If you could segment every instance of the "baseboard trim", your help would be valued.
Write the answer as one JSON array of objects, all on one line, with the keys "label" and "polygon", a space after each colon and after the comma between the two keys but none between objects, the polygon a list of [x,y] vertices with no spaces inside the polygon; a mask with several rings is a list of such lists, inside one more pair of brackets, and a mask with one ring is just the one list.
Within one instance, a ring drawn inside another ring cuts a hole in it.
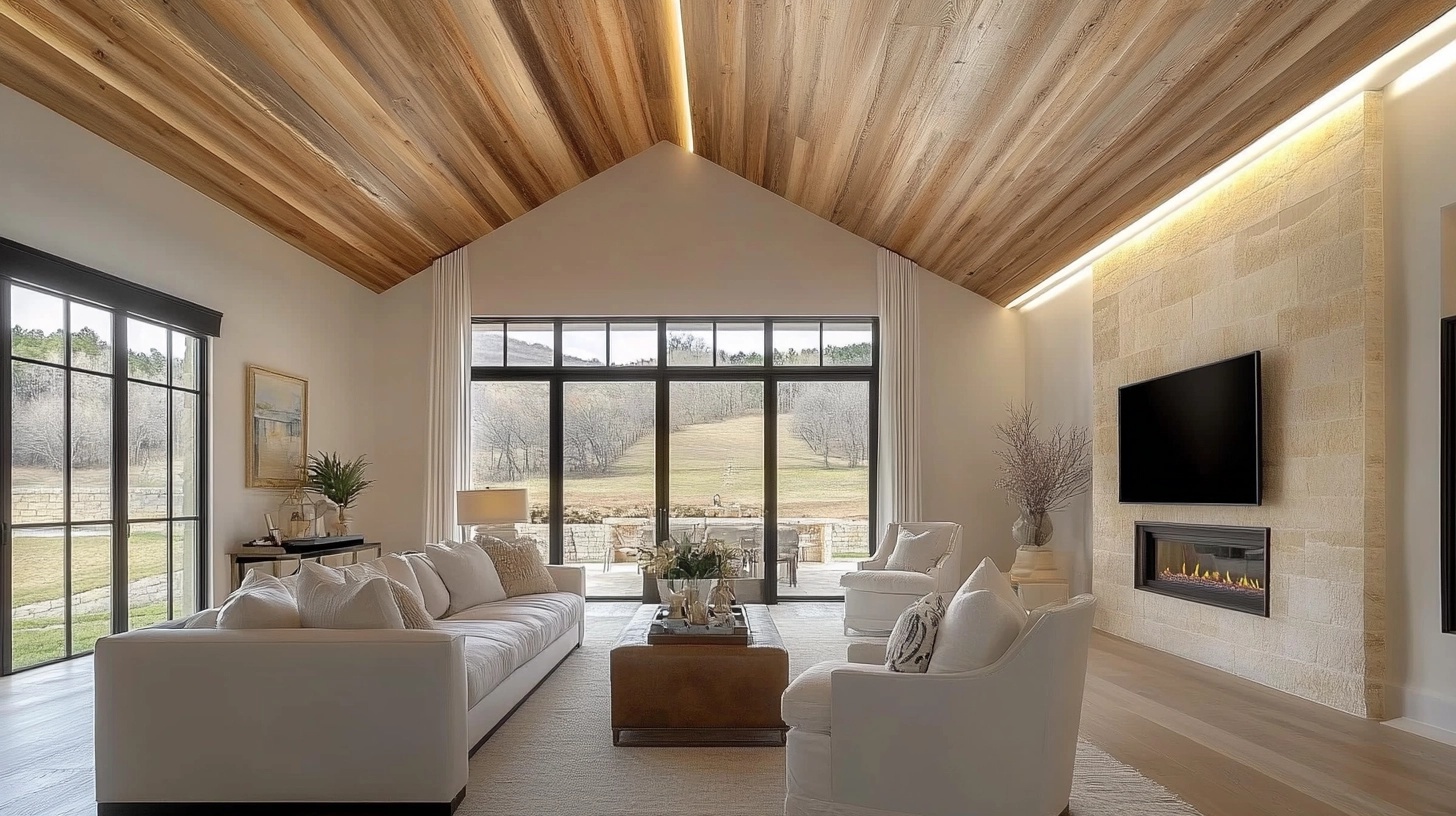
[{"label": "baseboard trim", "polygon": [[1402,717],[1386,721],[1382,724],[1428,739],[1448,745],[1456,746],[1456,733],[1439,727],[1406,717]]},{"label": "baseboard trim", "polygon": [[498,730],[511,719],[521,706],[525,704],[568,658],[581,648],[581,643],[579,643],[569,651],[532,687],[530,691],[519,700],[468,752],[469,757],[473,757]]},{"label": "baseboard trim", "polygon": [[97,803],[97,816],[216,816],[221,813],[230,816],[369,816],[451,816],[458,808],[467,792],[463,787],[450,802],[411,803],[403,802],[200,802],[174,803]]}]

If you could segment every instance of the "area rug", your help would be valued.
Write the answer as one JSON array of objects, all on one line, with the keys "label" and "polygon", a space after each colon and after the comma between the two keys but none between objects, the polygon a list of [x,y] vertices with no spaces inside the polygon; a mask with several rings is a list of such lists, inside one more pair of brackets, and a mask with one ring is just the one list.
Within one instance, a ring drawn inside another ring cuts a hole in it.
[{"label": "area rug", "polygon": [[[463,816],[683,816],[769,816],[783,811],[784,755],[782,748],[614,748],[611,744],[608,703],[608,651],[629,618],[630,608],[613,606],[589,613],[586,641],[477,752],[471,762],[468,794],[458,812]],[[1198,816],[1197,811],[1151,780],[1084,741],[1078,748],[1071,807],[1072,816]],[[843,658],[846,642],[841,629],[842,607],[787,604],[775,608],[776,623],[790,652],[792,676],[818,661]]]}]

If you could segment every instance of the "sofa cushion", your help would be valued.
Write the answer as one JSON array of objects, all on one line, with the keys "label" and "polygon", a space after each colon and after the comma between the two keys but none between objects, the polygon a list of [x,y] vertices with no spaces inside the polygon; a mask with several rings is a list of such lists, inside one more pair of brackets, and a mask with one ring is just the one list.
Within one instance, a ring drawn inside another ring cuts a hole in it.
[{"label": "sofa cushion", "polygon": [[215,627],[221,629],[266,629],[299,628],[301,624],[299,608],[292,595],[278,578],[256,570],[250,570],[237,590],[230,594],[219,609]]},{"label": "sofa cushion", "polygon": [[418,597],[423,604],[423,594],[418,578],[408,560],[403,554],[395,553],[390,553],[370,562],[381,568],[388,577],[401,583]]},{"label": "sofa cushion", "polygon": [[545,566],[536,540],[529,537],[522,537],[509,542],[487,535],[477,535],[473,541],[489,555],[497,570],[506,595],[512,598],[523,595],[556,592],[557,588],[551,575]]},{"label": "sofa cushion", "polygon": [[507,595],[491,556],[482,548],[472,543],[447,543],[426,545],[426,555],[449,592],[448,616],[478,605],[506,599]]},{"label": "sofa cushion", "polygon": [[958,591],[958,595],[978,590],[989,590],[1013,606],[1024,610],[1024,606],[1020,597],[1016,592],[1007,575],[988,557],[983,559]]},{"label": "sofa cushion", "polygon": [[941,621],[946,612],[946,606],[940,594],[932,592],[917,601],[901,614],[888,640],[884,665],[892,671],[907,673],[924,673],[928,669]]},{"label": "sofa cushion", "polygon": [[949,606],[938,635],[928,671],[932,673],[953,673],[974,671],[991,665],[1001,658],[1021,633],[1027,619],[1026,611],[988,590],[977,590],[967,593],[958,593]]},{"label": "sofa cushion", "polygon": [[868,592],[888,594],[909,595],[919,597],[934,591],[936,587],[935,578],[922,572],[897,571],[892,570],[864,570],[846,573],[840,577],[840,587]]},{"label": "sofa cushion", "polygon": [[469,692],[469,705],[473,706],[491,692],[515,670],[545,650],[552,642],[575,629],[584,612],[584,599],[572,593],[550,593],[526,596],[478,606],[437,622],[437,628],[465,636],[465,654]]},{"label": "sofa cushion", "polygon": [[948,541],[937,532],[928,531],[917,534],[901,529],[898,534],[895,546],[892,550],[886,562],[886,570],[901,571],[928,573],[948,551]]},{"label": "sofa cushion", "polygon": [[793,680],[784,693],[782,700],[782,718],[787,726],[809,732],[829,734],[831,723],[831,676],[833,671],[850,668],[862,672],[889,672],[884,666],[858,664],[841,661],[828,661],[813,665]]},{"label": "sofa cushion", "polygon": [[406,557],[415,574],[421,590],[421,597],[429,614],[436,619],[443,617],[448,612],[450,600],[448,590],[428,558],[423,553],[409,553]]},{"label": "sofa cushion", "polygon": [[305,561],[300,568],[297,607],[304,628],[349,629],[404,629],[404,622],[386,577],[381,574],[369,575],[361,579],[357,574]]}]

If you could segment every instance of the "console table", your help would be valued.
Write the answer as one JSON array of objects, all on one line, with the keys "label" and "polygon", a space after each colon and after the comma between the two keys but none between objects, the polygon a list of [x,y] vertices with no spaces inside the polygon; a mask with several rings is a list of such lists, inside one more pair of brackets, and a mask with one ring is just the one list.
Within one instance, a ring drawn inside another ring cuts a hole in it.
[{"label": "console table", "polygon": [[342,555],[352,556],[351,564],[358,564],[360,552],[374,550],[375,558],[382,557],[382,542],[364,542],[299,553],[252,553],[245,551],[228,553],[233,579],[232,589],[237,589],[245,577],[248,567],[260,564],[276,565],[283,562],[296,562],[294,570],[300,569],[304,560],[316,560],[326,557]]}]

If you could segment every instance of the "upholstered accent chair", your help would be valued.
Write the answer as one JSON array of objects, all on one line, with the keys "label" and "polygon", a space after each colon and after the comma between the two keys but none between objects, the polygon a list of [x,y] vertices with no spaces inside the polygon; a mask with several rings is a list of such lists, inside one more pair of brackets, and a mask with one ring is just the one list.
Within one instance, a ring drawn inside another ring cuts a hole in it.
[{"label": "upholstered accent chair", "polygon": [[[962,527],[955,522],[904,522],[889,524],[874,557],[858,564],[858,570],[841,575],[840,584],[845,590],[845,634],[856,632],[871,635],[888,635],[902,612],[918,599],[931,592],[954,593],[961,583],[961,557]],[[913,534],[931,533],[938,544],[944,543],[943,556],[925,572],[888,569],[888,565],[902,531]]]},{"label": "upholstered accent chair", "polygon": [[884,644],[857,643],[850,651],[850,660],[874,660],[878,663],[830,662],[813,666],[791,684],[783,698],[783,718],[787,725],[785,816],[963,816],[968,813],[1013,816],[1058,816],[1067,808],[1070,797],[1095,600],[1083,594],[1062,605],[1032,611],[1020,635],[997,661],[982,669],[955,673],[896,673],[883,667]]}]

